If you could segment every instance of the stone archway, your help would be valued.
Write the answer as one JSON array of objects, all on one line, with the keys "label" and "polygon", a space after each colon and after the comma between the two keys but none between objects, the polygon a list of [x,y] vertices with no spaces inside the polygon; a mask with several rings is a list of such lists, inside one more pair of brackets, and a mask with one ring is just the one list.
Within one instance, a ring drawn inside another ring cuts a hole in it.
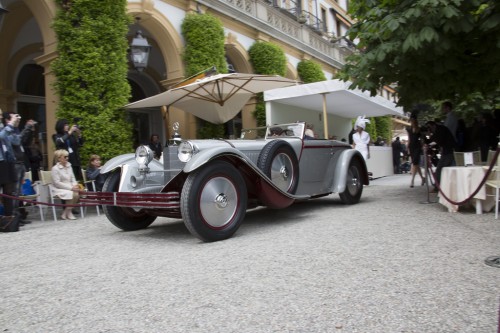
[{"label": "stone archway", "polygon": [[289,62],[287,62],[286,74],[286,78],[290,79],[297,80],[299,79],[298,72],[295,66],[294,66]]},{"label": "stone archway", "polygon": [[129,14],[136,18],[140,18],[140,25],[145,27],[154,39],[161,42],[156,44],[162,55],[167,68],[166,77],[161,83],[164,88],[168,88],[171,84],[181,80],[184,76],[184,68],[181,56],[183,48],[183,44],[181,38],[170,21],[160,12],[156,10],[151,2],[143,0],[141,3],[129,3],[127,9]]},{"label": "stone archway", "polygon": [[250,63],[248,53],[244,47],[238,42],[236,36],[231,33],[229,33],[226,38],[225,47],[226,56],[230,59],[233,65],[237,72],[244,73],[253,73],[253,69]]},{"label": "stone archway", "polygon": [[[234,67],[235,71],[241,73],[253,73],[253,69],[249,59],[248,51],[237,41],[237,36],[231,33],[227,33],[225,45],[226,56]],[[255,102],[253,101],[246,105],[238,115],[226,125],[226,132],[235,137],[239,137],[242,128],[256,127],[256,120],[253,114],[255,107]]]},{"label": "stone archway", "polygon": [[[139,75],[131,70],[128,76],[129,80],[134,83],[133,87],[138,90],[143,90],[146,96],[151,96],[169,88],[173,84],[182,80],[185,72],[181,55],[183,48],[182,39],[169,19],[155,7],[153,2],[149,0],[142,0],[141,2],[128,4],[127,9],[128,13],[136,18],[136,22],[129,27],[132,29],[136,26],[147,31],[147,39],[154,49],[156,66],[154,64]],[[137,110],[131,111],[131,119],[139,119],[150,122],[149,132],[157,133],[161,136],[167,138],[170,136],[169,131],[173,122],[178,121],[184,124],[195,124],[191,119],[192,116],[182,111],[172,108],[167,115],[159,110]],[[194,135],[196,129],[194,125],[181,127],[181,135],[185,136]],[[151,134],[140,133],[136,135],[142,138]],[[130,36],[136,32],[130,30]],[[143,119],[147,114],[148,120]],[[154,85],[157,85],[156,90]]]}]

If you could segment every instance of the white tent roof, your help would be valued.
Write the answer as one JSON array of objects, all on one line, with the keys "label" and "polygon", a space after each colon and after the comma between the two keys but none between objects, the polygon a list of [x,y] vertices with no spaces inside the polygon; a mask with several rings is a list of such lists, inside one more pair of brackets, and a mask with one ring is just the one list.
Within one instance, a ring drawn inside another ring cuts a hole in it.
[{"label": "white tent roof", "polygon": [[397,106],[392,102],[380,96],[371,97],[369,92],[364,92],[358,89],[350,90],[348,88],[351,83],[338,80],[328,80],[319,82],[269,90],[264,92],[264,101],[271,102],[295,106],[306,110],[323,111],[323,95],[326,96],[326,112],[346,118],[353,118],[364,115],[368,117],[391,115],[403,115],[403,109]]}]

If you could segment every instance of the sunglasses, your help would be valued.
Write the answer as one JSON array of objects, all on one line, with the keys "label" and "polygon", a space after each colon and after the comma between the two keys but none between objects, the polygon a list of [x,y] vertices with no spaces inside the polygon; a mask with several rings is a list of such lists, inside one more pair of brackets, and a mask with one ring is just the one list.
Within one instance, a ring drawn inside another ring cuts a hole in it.
[{"label": "sunglasses", "polygon": [[69,156],[67,155],[61,157],[64,157],[62,158],[69,159]]}]

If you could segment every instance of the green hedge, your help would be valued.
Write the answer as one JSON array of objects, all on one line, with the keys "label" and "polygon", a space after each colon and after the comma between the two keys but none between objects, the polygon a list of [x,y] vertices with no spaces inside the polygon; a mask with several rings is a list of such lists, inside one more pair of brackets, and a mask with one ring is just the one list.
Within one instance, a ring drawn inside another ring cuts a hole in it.
[{"label": "green hedge", "polygon": [[57,47],[58,57],[52,65],[56,80],[54,86],[60,99],[56,115],[60,119],[64,118],[73,123],[74,118],[83,118],[79,121],[86,141],[81,150],[82,163],[87,163],[90,154],[99,154],[106,160],[117,155],[133,151],[131,124],[126,121],[126,113],[122,108],[128,101],[130,94],[130,87],[127,80],[128,63],[127,58],[128,41],[126,37],[131,19],[126,13],[127,0],[116,0],[112,1],[92,0],[81,1],[54,0],[59,7],[53,26],[58,42]]},{"label": "green hedge", "polygon": [[377,138],[379,135],[386,143],[390,143],[392,140],[392,117],[390,116],[384,116],[380,117],[376,117],[375,120],[377,137],[372,137],[372,141],[374,142]]},{"label": "green hedge", "polygon": [[[227,73],[227,63],[225,57],[225,52],[224,43],[225,39],[223,26],[219,19],[209,14],[188,14],[182,23],[181,27],[183,36],[186,42],[185,50],[183,54],[183,58],[186,66],[186,74],[188,77],[196,74],[213,66],[216,66],[218,73]],[[200,138],[220,138],[224,136],[224,125],[213,124],[209,122],[199,119],[199,123],[197,136]]]},{"label": "green hedge", "polygon": [[186,43],[185,50],[183,54],[183,58],[186,66],[186,75],[191,76],[213,66],[216,66],[218,73],[227,73],[227,63],[225,57],[225,52],[224,43],[225,39],[223,25],[219,19],[209,14],[188,14],[183,21],[181,27],[182,33]]},{"label": "green hedge", "polygon": [[310,60],[303,60],[298,63],[297,68],[298,73],[300,78],[303,83],[310,83],[324,81],[327,79],[320,65],[317,63]]},{"label": "green hedge", "polygon": [[[249,52],[250,60],[256,74],[271,75],[279,75],[284,77],[286,74],[286,70],[287,60],[285,54],[282,49],[278,46],[269,42],[264,42],[260,41],[255,43],[250,47]],[[257,121],[257,126],[266,126],[265,108],[262,93],[257,94],[257,102],[254,114]]]}]

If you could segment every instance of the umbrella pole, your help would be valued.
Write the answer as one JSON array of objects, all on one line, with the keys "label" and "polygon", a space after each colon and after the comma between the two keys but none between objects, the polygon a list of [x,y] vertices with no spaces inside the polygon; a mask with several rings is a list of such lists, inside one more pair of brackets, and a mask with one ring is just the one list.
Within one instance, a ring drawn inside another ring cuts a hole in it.
[{"label": "umbrella pole", "polygon": [[168,112],[169,107],[164,105],[161,108],[165,129],[166,138],[165,145],[166,146],[169,140],[169,127]]},{"label": "umbrella pole", "polygon": [[324,126],[324,133],[325,139],[328,139],[328,128],[327,111],[326,94],[327,93],[323,93],[323,114],[324,122],[323,120]]}]

